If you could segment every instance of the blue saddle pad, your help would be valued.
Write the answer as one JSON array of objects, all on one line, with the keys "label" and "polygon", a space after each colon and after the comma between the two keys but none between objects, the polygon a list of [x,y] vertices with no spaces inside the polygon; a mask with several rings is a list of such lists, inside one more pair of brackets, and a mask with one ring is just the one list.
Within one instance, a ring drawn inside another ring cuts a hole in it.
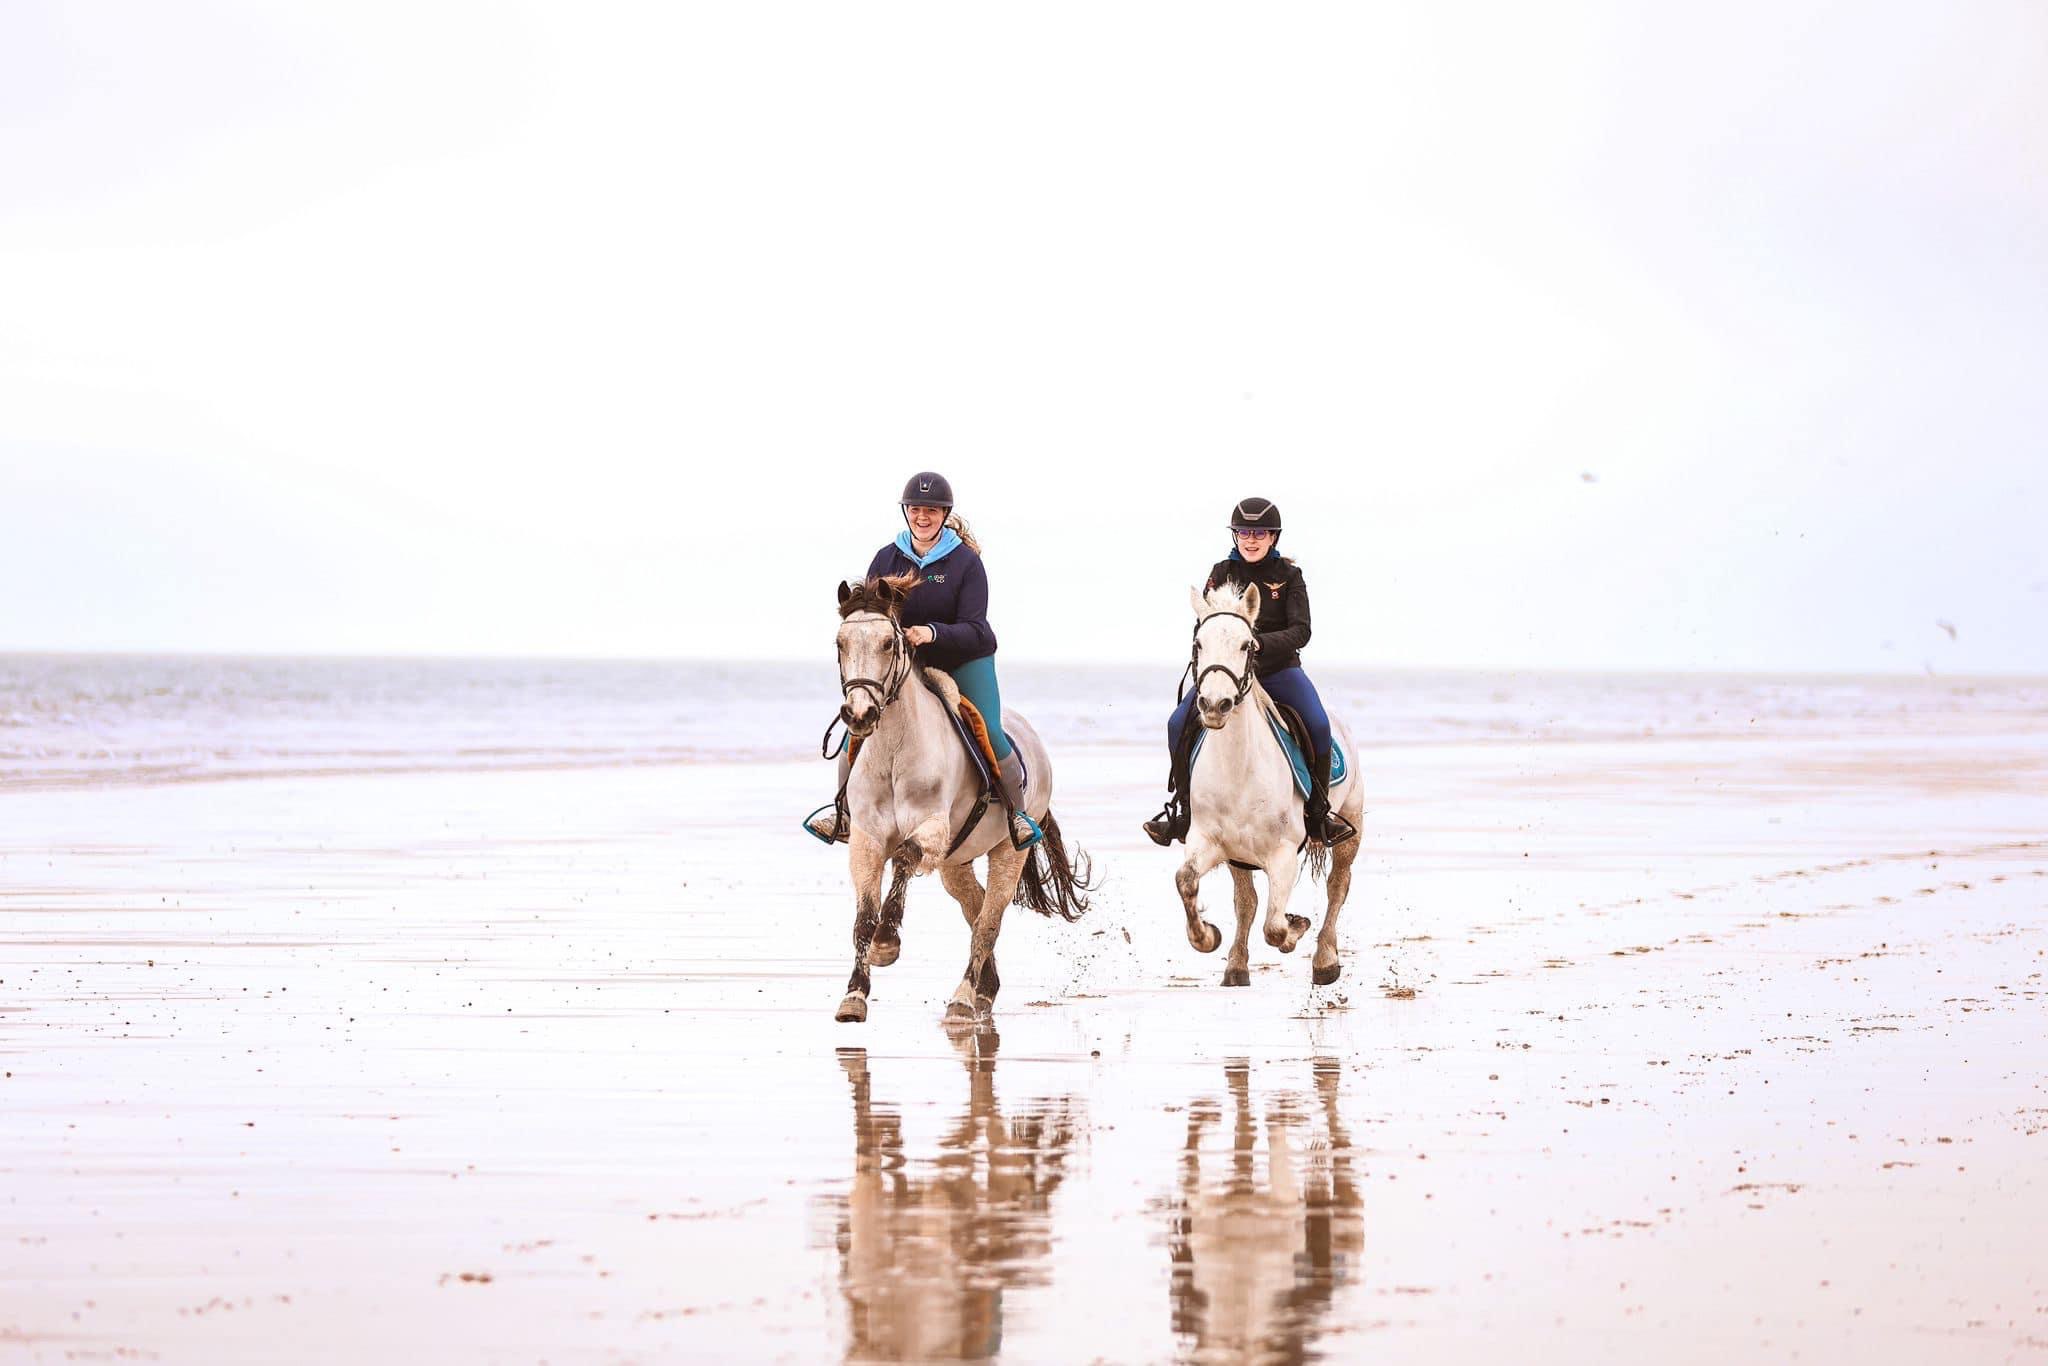
[{"label": "blue saddle pad", "polygon": [[[1272,733],[1288,759],[1298,793],[1306,800],[1312,785],[1307,760],[1277,711],[1265,710],[1264,716]],[[1348,770],[1347,758],[1341,742],[1332,737],[1333,753],[1331,783],[1332,789],[1345,780]],[[1200,751],[1206,732],[1198,729],[1190,753],[1189,766]],[[1200,726],[1191,716],[1187,724]]]}]

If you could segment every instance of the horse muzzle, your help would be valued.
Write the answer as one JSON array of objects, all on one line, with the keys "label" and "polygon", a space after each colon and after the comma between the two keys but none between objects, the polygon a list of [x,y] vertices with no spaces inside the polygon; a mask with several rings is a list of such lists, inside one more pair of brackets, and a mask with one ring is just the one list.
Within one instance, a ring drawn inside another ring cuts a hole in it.
[{"label": "horse muzzle", "polygon": [[1227,698],[1213,704],[1206,698],[1198,697],[1196,707],[1197,716],[1203,726],[1209,729],[1220,729],[1226,722],[1235,705],[1234,700]]},{"label": "horse muzzle", "polygon": [[850,702],[842,705],[839,715],[850,734],[864,738],[872,734],[878,724],[881,708],[871,702],[857,708]]}]

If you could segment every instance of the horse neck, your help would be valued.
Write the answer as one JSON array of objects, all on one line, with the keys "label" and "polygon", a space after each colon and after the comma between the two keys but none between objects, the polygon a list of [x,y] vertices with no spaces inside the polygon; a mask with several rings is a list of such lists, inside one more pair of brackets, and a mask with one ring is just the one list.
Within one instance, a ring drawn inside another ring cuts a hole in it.
[{"label": "horse neck", "polygon": [[942,737],[945,720],[942,705],[913,667],[913,675],[905,680],[895,702],[883,708],[874,737],[890,752],[914,757]]}]

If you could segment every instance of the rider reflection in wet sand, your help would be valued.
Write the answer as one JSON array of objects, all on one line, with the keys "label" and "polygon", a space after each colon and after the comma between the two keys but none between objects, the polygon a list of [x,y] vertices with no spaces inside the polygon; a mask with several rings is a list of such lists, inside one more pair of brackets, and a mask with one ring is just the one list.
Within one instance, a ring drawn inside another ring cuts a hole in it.
[{"label": "rider reflection in wet sand", "polygon": [[968,1077],[968,1104],[930,1156],[906,1155],[899,1111],[873,1098],[866,1051],[839,1049],[839,1061],[851,1086],[856,1164],[849,1194],[826,1198],[827,1234],[839,1252],[840,1281],[849,1316],[848,1360],[984,1360],[999,1356],[1003,1345],[1003,1292],[1010,1287],[1045,1283],[1052,1244],[1050,1206],[1082,1127],[1069,1097],[1047,1101],[1006,1114],[993,1088],[995,1033],[982,1030],[956,1039]]},{"label": "rider reflection in wet sand", "polygon": [[1177,1195],[1168,1208],[1171,1326],[1178,1342],[1193,1345],[1195,1359],[1303,1361],[1322,1334],[1338,1288],[1354,1279],[1364,1246],[1362,1207],[1349,1135],[1339,1112],[1340,1064],[1331,1057],[1313,1060],[1313,1086],[1321,1133],[1302,1093],[1286,1090],[1270,1098],[1264,1107],[1265,1171],[1261,1179],[1248,1061],[1227,1063],[1224,1075],[1232,1106],[1231,1141],[1220,1170],[1204,1171],[1204,1158],[1220,1155],[1207,1145],[1209,1130],[1223,1119],[1219,1108],[1209,1096],[1191,1103]]}]

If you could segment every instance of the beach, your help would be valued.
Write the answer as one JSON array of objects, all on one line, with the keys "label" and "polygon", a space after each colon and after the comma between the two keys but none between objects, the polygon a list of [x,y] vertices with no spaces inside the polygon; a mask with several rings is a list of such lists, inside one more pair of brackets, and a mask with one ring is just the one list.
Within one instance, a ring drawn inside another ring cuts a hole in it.
[{"label": "beach", "polygon": [[[900,962],[876,971],[868,1022],[837,1025],[854,917],[844,858],[796,829],[832,786],[814,738],[835,704],[829,664],[730,675],[598,667],[370,666],[321,692],[334,666],[189,666],[166,691],[76,680],[164,668],[13,657],[0,700],[0,1360],[81,1361],[1547,1360],[2048,1361],[2048,737],[2048,681],[2025,680],[1364,675],[1334,679],[1327,692],[1359,737],[1368,813],[1333,986],[1254,938],[1249,988],[1220,987],[1223,959],[1188,947],[1168,854],[1137,831],[1159,802],[1170,677],[1018,666],[1004,686],[1053,753],[1059,824],[1096,866],[1094,909],[1072,925],[1013,909],[998,947],[1004,985],[989,1030],[949,1034],[939,1021],[968,949],[958,912],[930,877],[912,887]],[[1292,909],[1321,923],[1320,886],[1303,880]],[[1204,885],[1211,920],[1228,921],[1228,879]]]}]

